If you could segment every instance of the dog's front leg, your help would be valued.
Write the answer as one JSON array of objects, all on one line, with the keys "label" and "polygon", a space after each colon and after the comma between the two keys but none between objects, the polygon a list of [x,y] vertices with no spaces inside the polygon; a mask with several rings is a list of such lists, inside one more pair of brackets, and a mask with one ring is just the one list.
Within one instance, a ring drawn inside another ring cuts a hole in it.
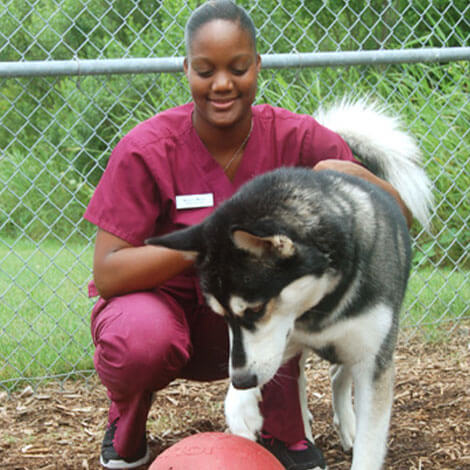
[{"label": "dog's front leg", "polygon": [[375,361],[371,361],[367,364],[361,363],[353,366],[353,372],[355,391],[355,403],[357,423],[357,432],[353,450],[353,460],[351,470],[379,470],[382,466],[386,452],[387,440],[393,397],[394,368],[392,363],[386,368],[382,370],[379,377],[374,377]]},{"label": "dog's front leg", "polygon": [[227,424],[231,433],[256,441],[257,438],[262,428],[263,420],[259,407],[259,402],[261,399],[261,392],[258,387],[245,390],[236,389],[230,384],[225,401],[225,414]]}]

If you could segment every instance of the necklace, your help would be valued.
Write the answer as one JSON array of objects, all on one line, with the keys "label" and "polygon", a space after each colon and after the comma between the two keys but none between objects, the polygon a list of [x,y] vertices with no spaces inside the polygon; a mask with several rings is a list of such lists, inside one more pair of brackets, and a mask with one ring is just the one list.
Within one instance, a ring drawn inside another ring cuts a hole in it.
[{"label": "necklace", "polygon": [[234,153],[233,155],[228,162],[223,168],[224,173],[225,172],[229,169],[231,165],[239,155],[245,146],[251,135],[251,134],[253,127],[253,120],[251,120],[250,130],[249,131],[247,135],[241,144]]}]

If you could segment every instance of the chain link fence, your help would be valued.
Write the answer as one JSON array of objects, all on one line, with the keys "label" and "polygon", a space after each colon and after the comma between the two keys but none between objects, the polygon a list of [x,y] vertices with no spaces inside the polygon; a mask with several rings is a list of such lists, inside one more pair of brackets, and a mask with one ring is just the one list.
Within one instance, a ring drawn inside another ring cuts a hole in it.
[{"label": "chain link fence", "polygon": [[[87,298],[87,284],[91,276],[94,228],[81,217],[117,140],[137,123],[166,108],[191,100],[181,65],[184,48],[183,29],[190,12],[201,2],[181,0],[5,0],[0,8],[0,387],[9,390],[26,383],[36,384],[51,378],[88,377],[92,372],[92,346],[89,331],[89,315],[93,301]],[[467,1],[329,1],[239,1],[251,13],[258,31],[258,46],[265,64],[261,74],[257,101],[278,105],[302,113],[311,113],[321,104],[345,95],[368,95],[389,105],[393,112],[399,113],[420,142],[427,170],[434,182],[436,200],[431,231],[413,227],[416,255],[403,317],[403,338],[423,334],[429,338],[449,338],[469,329],[469,161],[470,149],[469,68],[470,6]]]}]

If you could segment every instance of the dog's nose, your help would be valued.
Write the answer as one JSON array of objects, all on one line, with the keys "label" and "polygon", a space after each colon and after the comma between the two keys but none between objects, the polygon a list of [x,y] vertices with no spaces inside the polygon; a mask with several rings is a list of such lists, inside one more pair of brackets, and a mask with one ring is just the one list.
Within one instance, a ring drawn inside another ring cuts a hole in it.
[{"label": "dog's nose", "polygon": [[258,380],[256,374],[245,373],[243,372],[239,373],[235,372],[232,372],[231,380],[233,385],[236,389],[247,389],[255,387],[258,385]]}]

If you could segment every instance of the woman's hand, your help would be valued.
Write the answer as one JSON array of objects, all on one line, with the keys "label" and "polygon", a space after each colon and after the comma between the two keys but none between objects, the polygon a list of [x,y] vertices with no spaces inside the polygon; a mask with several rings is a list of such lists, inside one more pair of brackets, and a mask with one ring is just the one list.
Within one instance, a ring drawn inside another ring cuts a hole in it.
[{"label": "woman's hand", "polygon": [[114,235],[98,228],[95,245],[93,265],[94,281],[100,296],[107,299],[114,296],[136,291],[151,289],[165,282],[193,265],[194,261],[188,259],[180,252],[162,247],[150,246],[142,246],[136,247]]},{"label": "woman's hand", "polygon": [[378,177],[368,170],[360,165],[349,161],[336,160],[330,159],[332,160],[324,160],[315,165],[313,169],[317,171],[325,170],[329,169],[359,177],[377,185],[394,197],[407,221],[408,228],[410,227],[413,221],[413,217],[410,211],[403,201],[398,192],[390,183]]}]

